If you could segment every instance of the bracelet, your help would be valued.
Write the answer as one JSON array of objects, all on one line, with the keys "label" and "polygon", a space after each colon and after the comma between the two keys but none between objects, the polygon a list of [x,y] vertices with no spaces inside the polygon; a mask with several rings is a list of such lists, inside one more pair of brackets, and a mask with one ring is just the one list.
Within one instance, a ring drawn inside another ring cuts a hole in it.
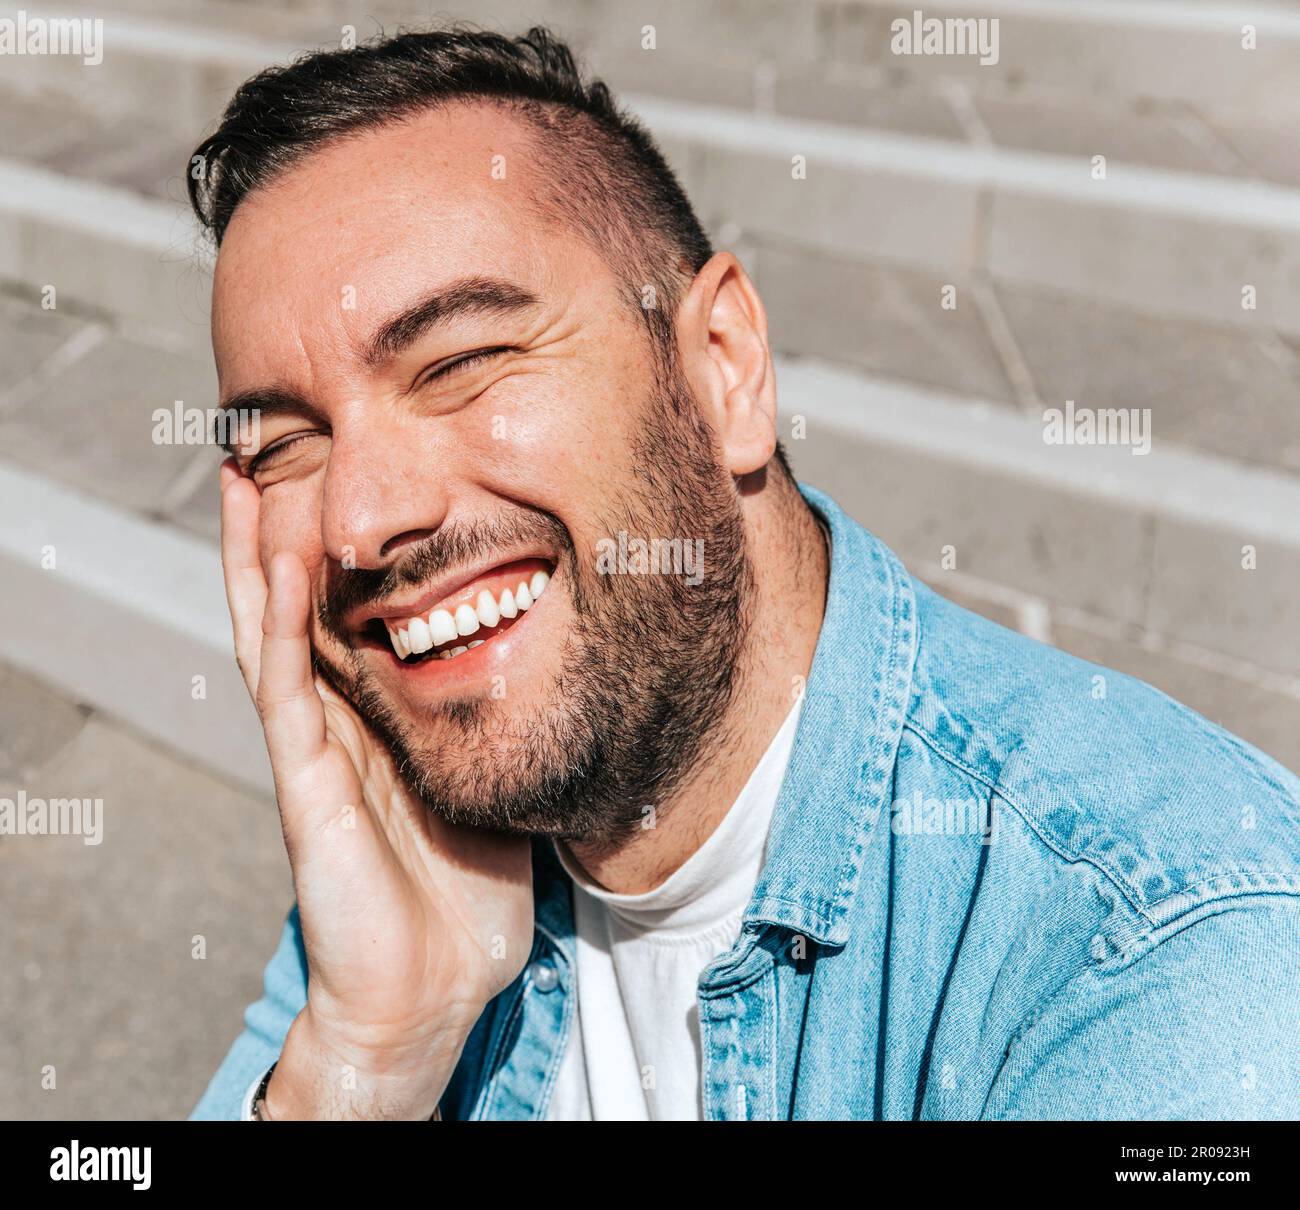
[{"label": "bracelet", "polygon": [[253,1095],[250,1105],[249,1121],[268,1121],[272,1120],[266,1112],[265,1103],[265,1096],[269,1082],[277,1064],[277,1059],[267,1070]]},{"label": "bracelet", "polygon": [[[264,1075],[251,1099],[249,1114],[249,1121],[271,1121],[265,1105],[265,1096],[268,1085],[277,1063],[272,1063]],[[440,1105],[436,1105],[433,1113],[428,1121],[439,1122],[443,1120]]]}]

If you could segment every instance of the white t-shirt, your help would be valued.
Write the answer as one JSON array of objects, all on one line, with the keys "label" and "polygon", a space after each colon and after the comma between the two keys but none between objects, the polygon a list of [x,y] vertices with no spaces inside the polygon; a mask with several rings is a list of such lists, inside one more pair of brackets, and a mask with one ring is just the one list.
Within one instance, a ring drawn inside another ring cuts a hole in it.
[{"label": "white t-shirt", "polygon": [[614,894],[595,885],[561,843],[555,848],[573,882],[577,964],[577,1010],[547,1115],[548,1120],[698,1120],[702,1119],[700,1038],[697,999],[697,982],[706,965],[733,945],[762,865],[771,817],[791,755],[800,709],[796,702],[727,815],[701,847],[659,887],[638,895]]}]

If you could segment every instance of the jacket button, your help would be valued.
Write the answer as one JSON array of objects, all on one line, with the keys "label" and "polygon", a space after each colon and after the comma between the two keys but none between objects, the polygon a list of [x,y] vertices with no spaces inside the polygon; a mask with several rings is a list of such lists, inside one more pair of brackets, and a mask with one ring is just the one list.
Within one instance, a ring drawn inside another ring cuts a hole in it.
[{"label": "jacket button", "polygon": [[559,982],[558,972],[553,962],[544,959],[540,959],[530,964],[528,971],[528,976],[533,985],[541,992],[546,993],[555,989]]}]

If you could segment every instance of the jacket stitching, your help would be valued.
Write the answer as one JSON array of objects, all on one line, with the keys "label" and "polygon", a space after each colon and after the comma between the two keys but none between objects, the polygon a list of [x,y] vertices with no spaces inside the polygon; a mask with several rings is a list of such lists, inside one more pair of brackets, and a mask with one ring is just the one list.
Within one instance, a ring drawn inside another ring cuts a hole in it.
[{"label": "jacket stitching", "polygon": [[[1288,884],[1282,887],[1249,887],[1230,890],[1219,894],[1210,899],[1201,899],[1190,905],[1184,911],[1190,911],[1203,904],[1219,902],[1241,897],[1256,895],[1282,895],[1300,898],[1300,879],[1296,874],[1272,871],[1253,871],[1233,872],[1229,871],[1208,877],[1163,897],[1150,905],[1153,909],[1169,901],[1215,883],[1244,877],[1279,878]],[[1160,923],[1156,927],[1163,927],[1179,919],[1186,912],[1182,912]]]},{"label": "jacket stitching", "polygon": [[[884,792],[887,775],[897,763],[897,740],[907,725],[907,701],[911,686],[911,668],[906,688],[899,685],[900,654],[904,646],[911,646],[913,665],[919,642],[916,632],[920,621],[909,581],[907,597],[901,589],[903,583],[888,559],[884,557],[879,543],[873,542],[869,547],[871,556],[879,566],[880,574],[887,582],[891,605],[887,667],[876,688],[876,715],[881,721],[898,719],[898,727],[882,727],[870,738],[878,741],[882,734],[894,735],[894,740],[877,752],[863,790],[869,800],[878,800]],[[846,862],[831,908],[832,916],[826,920],[828,930],[833,929],[847,913],[852,895],[850,888],[860,881],[864,847],[863,832],[872,829],[879,817],[878,805],[875,818],[866,829],[859,826],[854,844],[853,861]],[[907,607],[910,596],[913,607]]]},{"label": "jacket stitching", "polygon": [[[879,575],[886,580],[891,605],[889,622],[888,661],[884,676],[879,679],[874,688],[874,715],[883,720],[886,715],[895,715],[902,712],[897,699],[899,695],[892,692],[898,665],[898,651],[901,641],[899,616],[901,599],[898,579],[878,548],[877,544],[873,543],[868,547],[872,558],[878,564]],[[832,929],[846,913],[852,895],[851,888],[860,879],[863,851],[861,817],[855,839],[852,861],[844,863],[827,924]],[[877,750],[865,788],[868,799],[875,797],[884,781],[885,753]],[[872,736],[878,746],[882,728]]]},{"label": "jacket stitching", "polygon": [[1126,881],[1093,854],[1071,853],[1042,829],[1025,808],[997,784],[970,767],[958,757],[942,747],[938,740],[913,720],[908,719],[904,727],[918,736],[943,760],[962,771],[1005,801],[1046,847],[1067,863],[1081,862],[1097,869],[1111,882],[1130,907],[1153,927],[1155,923],[1131,891]]},{"label": "jacket stitching", "polygon": [[[939,740],[910,718],[904,726],[924,741],[942,759],[963,771],[1007,802],[1030,829],[1058,856],[1069,862],[1083,862],[1094,866],[1103,872],[1135,910],[1154,928],[1170,923],[1178,916],[1159,922],[1152,914],[1162,904],[1217,882],[1245,877],[1254,878],[1280,878],[1289,885],[1285,888],[1248,888],[1240,893],[1267,893],[1300,894],[1300,878],[1296,873],[1270,870],[1225,871],[1202,878],[1144,905],[1128,892],[1130,884],[1124,876],[1113,871],[1098,857],[1084,853],[1072,854],[1044,833],[1032,818],[1027,810],[1000,786],[970,767],[958,757],[941,746]],[[1192,903],[1184,911],[1193,910],[1198,904]]]},{"label": "jacket stitching", "polygon": [[[984,1118],[991,1097],[1013,1048],[1032,1030],[1055,1003],[1087,976],[1097,979],[1117,975],[1131,969],[1160,948],[1170,938],[1195,927],[1203,921],[1241,908],[1232,899],[1256,897],[1262,892],[1243,892],[1239,895],[1229,896],[1197,905],[1205,907],[1214,906],[1219,910],[1208,911],[1182,928],[1169,932],[1158,940],[1151,940],[1149,935],[1142,941],[1149,942],[1140,952],[1120,955],[1120,961],[1085,965],[1074,972],[1049,996],[1025,1015],[1012,1031],[1005,1048],[1003,1059],[991,1083],[981,1106],[980,1119]],[[1183,918],[1186,912],[1159,927],[1166,928]],[[1300,899],[1300,895],[1281,892],[1291,898]]]}]

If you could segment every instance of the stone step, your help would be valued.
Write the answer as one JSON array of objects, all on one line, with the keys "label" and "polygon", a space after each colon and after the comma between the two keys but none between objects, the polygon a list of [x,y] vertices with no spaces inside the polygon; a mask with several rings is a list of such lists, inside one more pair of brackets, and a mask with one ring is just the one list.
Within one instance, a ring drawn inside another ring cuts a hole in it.
[{"label": "stone step", "polygon": [[909,562],[946,568],[1146,634],[1193,645],[1295,683],[1300,664],[1300,484],[1295,477],[1206,455],[1153,435],[1148,454],[1135,445],[1049,444],[1046,418],[895,382],[859,377],[813,363],[788,361],[777,371],[782,429],[798,477],[826,489]]},{"label": "stone step", "polygon": [[[0,932],[0,999],[25,1011],[11,1012],[0,1054],[0,1116],[8,1121],[181,1120],[190,1112],[240,1027],[242,1012],[261,992],[261,973],[294,896],[277,811],[266,795],[243,792],[112,716],[120,711],[97,712],[0,662],[0,797],[98,799],[98,843],[86,844],[84,835],[6,836],[1,841],[9,926]],[[57,1087],[41,1075],[47,1064],[57,1070]],[[241,753],[225,754],[237,766]]]},{"label": "stone step", "polygon": [[1300,334],[1300,192],[1266,182],[1109,164],[1105,180],[1092,179],[1088,160],[968,145],[639,97],[632,104],[664,143],[698,208],[718,230],[730,224],[737,239],[780,243],[851,263],[872,262],[945,274],[948,282],[983,274],[996,283],[1046,289],[1150,314],[1176,316],[1239,328]]},{"label": "stone step", "polygon": [[[1114,159],[1189,171],[1257,176],[1295,185],[1300,167],[1292,133],[1300,107],[1300,10],[1287,7],[1168,1],[1079,4],[1056,0],[926,6],[924,16],[999,20],[999,63],[981,66],[971,55],[894,55],[890,23],[912,17],[916,6],[891,0],[750,0],[742,8],[727,0],[646,0],[634,12],[585,0],[498,0],[471,13],[477,23],[515,33],[541,21],[563,33],[615,90],[931,137]],[[345,37],[365,37],[380,28],[417,27],[430,21],[428,6],[401,2],[370,5],[362,23],[348,0],[325,0],[270,10],[238,0],[117,0],[106,6],[106,61],[87,71],[73,58],[15,56],[6,64],[5,87],[78,95],[101,113],[160,119],[190,140],[215,117],[232,88],[255,69],[309,47],[336,45]],[[1255,50],[1241,47],[1243,27],[1256,28]]]},{"label": "stone step", "polygon": [[[324,42],[337,40],[346,26],[364,36],[376,28],[417,27],[442,14],[513,34],[536,24],[550,24],[590,58],[602,75],[641,79],[635,89],[747,107],[836,73],[869,73],[905,84],[958,84],[975,92],[1046,88],[1088,100],[1106,96],[1244,112],[1300,112],[1300,81],[1294,72],[1300,52],[1300,7],[1291,0],[1261,4],[1214,0],[947,0],[923,4],[900,0],[642,0],[633,7],[594,0],[488,0],[433,10],[415,0],[370,0],[362,21],[352,0],[289,0],[272,14],[254,0],[113,0],[114,18],[159,19]],[[978,54],[895,54],[897,21],[912,23],[915,10],[937,20],[998,20],[997,63],[982,63]],[[1255,30],[1255,49],[1243,47],[1246,26]],[[852,120],[852,95],[835,120]]]},{"label": "stone step", "polygon": [[269,768],[258,720],[235,663],[217,548],[175,527],[151,521],[45,476],[0,460],[0,512],[7,520],[0,534],[0,568],[7,591],[0,595],[0,617],[6,633],[0,640],[0,659],[49,683],[83,703],[109,713],[239,785],[263,794],[270,788]]},{"label": "stone step", "polygon": [[96,309],[116,319],[142,323],[167,332],[198,350],[204,346],[210,305],[210,259],[190,217],[177,203],[144,197],[133,190],[63,174],[18,160],[0,160],[0,282],[52,300],[54,309],[69,303]]},{"label": "stone step", "polygon": [[992,283],[979,275],[955,283],[946,273],[854,261],[771,240],[744,239],[738,249],[766,304],[772,346],[779,352],[833,361],[872,374],[988,401],[1034,415],[1068,400],[1096,408],[1148,406],[1160,438],[1240,461],[1300,474],[1300,346],[1261,325],[1257,330],[1231,328],[1180,318],[1147,315],[1034,286]]}]

